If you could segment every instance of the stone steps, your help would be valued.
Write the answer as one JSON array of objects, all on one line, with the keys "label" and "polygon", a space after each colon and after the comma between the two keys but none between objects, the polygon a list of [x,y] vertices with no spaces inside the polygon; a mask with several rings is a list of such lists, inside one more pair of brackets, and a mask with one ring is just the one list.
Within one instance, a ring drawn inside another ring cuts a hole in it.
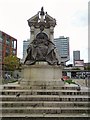
[{"label": "stone steps", "polygon": [[[7,91],[11,92],[14,91],[12,92],[17,91],[22,91],[20,92],[24,91],[29,92],[27,91],[31,92],[30,91],[43,92],[53,92],[51,91],[56,92],[77,92],[77,88],[76,90],[68,89],[63,89],[55,90],[53,89],[49,90],[45,89],[47,90],[43,90],[37,89],[38,90],[34,89],[32,90],[28,89],[30,90],[26,89],[17,89],[19,90],[15,89],[17,90],[11,89],[3,89],[2,91],[8,92]],[[89,92],[89,89],[83,89],[82,91],[82,89],[78,92]]]},{"label": "stone steps", "polygon": [[18,84],[14,84],[14,85],[9,83],[7,84],[2,85],[2,90],[20,90],[21,88],[22,87]]},{"label": "stone steps", "polygon": [[[31,89],[32,90],[77,90],[78,86],[72,87],[74,86],[67,87],[69,86],[62,86],[58,84],[59,85],[55,85],[54,83],[54,86],[50,85],[44,85],[46,84],[40,85],[34,85],[34,84],[31,86],[20,86],[19,84],[15,85],[7,84],[5,85],[3,85],[3,89],[6,90],[23,90],[21,89],[27,90]],[[52,82],[52,81],[51,80],[51,82]]]},{"label": "stone steps", "polygon": [[83,113],[81,114],[82,113],[75,114],[77,113],[67,114],[69,113],[63,114],[64,113],[60,114],[44,114],[46,113],[40,114],[41,113],[37,114],[33,113],[34,114],[26,114],[28,113],[24,114],[26,113],[22,114],[14,113],[15,114],[11,113],[13,114],[2,114],[3,116],[3,120],[4,120],[5,117],[5,120],[28,120],[26,119],[31,120],[43,120],[41,119],[46,120],[46,118],[49,120],[75,120],[76,117],[76,120],[90,120],[88,118],[88,114]]},{"label": "stone steps", "polygon": [[5,101],[74,101],[72,102],[76,101],[80,102],[78,101],[88,101],[86,102],[90,101],[90,97],[86,96],[79,96],[71,95],[73,96],[67,95],[60,95],[62,96],[56,95],[21,95],[18,97],[15,96],[17,95],[7,95],[9,96],[4,95],[2,96],[0,96],[0,100]]},{"label": "stone steps", "polygon": [[4,90],[0,93],[3,95],[17,95],[15,94],[20,93],[20,95],[88,95],[89,94],[88,91],[84,91],[80,90],[81,91],[73,90]]},{"label": "stone steps", "polygon": [[[17,117],[19,118],[20,116],[26,118],[27,120],[27,117],[32,120],[32,118],[40,120],[40,118],[44,117],[48,119],[49,118],[55,118],[52,120],[59,120],[59,118],[63,118],[67,117],[67,118],[71,116],[72,117],[79,117],[83,118],[84,117],[86,118],[90,112],[88,101],[90,100],[88,89],[82,89],[82,87],[80,91],[77,90],[78,87],[74,87],[60,86],[55,85],[54,88],[53,88],[49,86],[48,85],[49,89],[46,89],[45,86],[43,88],[37,87],[40,89],[37,89],[33,87],[33,89],[31,88],[25,88],[21,87],[18,85],[16,86],[12,85],[4,85],[2,91],[0,91],[0,93],[3,95],[0,95],[0,100],[2,100],[2,102],[0,102],[0,105],[2,105],[2,109],[0,108],[1,113],[2,111],[2,116],[6,118],[13,117]],[[17,94],[20,94],[20,96],[17,96]]]},{"label": "stone steps", "polygon": [[73,107],[69,108],[71,107],[64,108],[54,107],[16,107],[12,108],[14,107],[10,108],[12,107],[5,108],[5,107],[1,109],[0,110],[3,114],[4,113],[8,114],[9,113],[14,113],[12,114],[16,113],[20,113],[21,114],[26,113],[31,114],[35,113],[36,114],[41,114],[39,113],[44,114],[42,113],[49,114],[60,114],[64,113],[62,114],[69,113],[67,114],[76,113],[78,114],[79,113],[83,113],[87,114],[90,113],[90,109],[88,107],[84,107],[80,108],[81,107],[77,107],[71,108]]},{"label": "stone steps", "polygon": [[46,107],[64,107],[62,108],[67,107],[81,107],[79,108],[84,107],[90,107],[89,103],[87,102],[65,102],[61,101],[63,102],[57,101],[59,102],[53,101],[3,101],[1,102],[0,103],[1,105],[2,103],[2,107],[43,107],[41,106]]}]

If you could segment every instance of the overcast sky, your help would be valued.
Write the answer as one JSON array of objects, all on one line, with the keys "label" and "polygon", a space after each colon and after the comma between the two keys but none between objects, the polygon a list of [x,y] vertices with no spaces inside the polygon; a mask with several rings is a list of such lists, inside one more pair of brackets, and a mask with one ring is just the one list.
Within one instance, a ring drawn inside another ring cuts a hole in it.
[{"label": "overcast sky", "polygon": [[82,60],[83,58],[85,62],[88,62],[88,1],[90,0],[0,0],[0,30],[12,36],[18,40],[18,57],[22,58],[23,48],[23,40],[28,40],[26,39],[30,38],[30,30],[27,21],[30,18],[34,15],[37,14],[38,11],[40,11],[42,6],[44,7],[44,11],[48,13],[51,16],[56,19],[57,24],[54,31],[54,38],[58,38],[60,36],[70,37],[70,59],[69,63],[72,63],[73,55],[73,50],[80,50],[81,55],[80,57]]}]

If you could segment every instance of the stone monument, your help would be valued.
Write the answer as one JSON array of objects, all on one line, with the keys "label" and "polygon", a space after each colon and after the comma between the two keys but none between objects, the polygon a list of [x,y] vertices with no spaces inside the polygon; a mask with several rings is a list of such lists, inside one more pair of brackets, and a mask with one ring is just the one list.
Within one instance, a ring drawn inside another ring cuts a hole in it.
[{"label": "stone monument", "polygon": [[39,11],[35,16],[31,17],[28,21],[28,24],[30,28],[30,44],[28,45],[26,58],[25,58],[23,70],[23,81],[22,79],[21,84],[26,85],[34,85],[38,82],[35,81],[41,82],[42,81],[46,83],[44,84],[48,84],[47,81],[60,81],[60,79],[62,76],[62,72],[60,62],[60,57],[57,53],[57,50],[55,44],[53,43],[54,37],[54,28],[56,24],[56,20],[49,15],[48,15],[46,11],[45,13],[42,6],[41,11]]},{"label": "stone monument", "polygon": [[10,83],[12,84],[4,84],[3,86],[3,90],[1,91],[1,95],[0,97],[2,108],[0,108],[0,112],[1,114],[2,120],[75,120],[74,117],[78,120],[87,120],[90,112],[90,108],[88,106],[88,101],[90,101],[89,93],[88,88],[83,87],[83,90],[81,87],[81,90],[76,87],[64,85],[60,78],[62,77],[62,70],[60,64],[60,60],[57,54],[55,46],[53,43],[53,40],[54,28],[56,24],[56,21],[46,13],[44,12],[43,7],[42,7],[40,12],[36,15],[28,20],[28,21],[30,28],[30,37],[30,43],[27,50],[27,55],[24,64],[22,72],[23,78],[20,83],[21,84],[14,83],[16,84]]}]

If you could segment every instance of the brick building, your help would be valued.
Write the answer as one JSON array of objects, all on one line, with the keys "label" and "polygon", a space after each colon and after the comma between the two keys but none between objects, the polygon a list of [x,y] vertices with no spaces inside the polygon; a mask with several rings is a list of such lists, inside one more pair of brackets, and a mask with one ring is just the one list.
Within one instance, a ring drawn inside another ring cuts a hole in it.
[{"label": "brick building", "polygon": [[2,38],[0,36],[0,78],[2,74]]},{"label": "brick building", "polygon": [[0,50],[3,52],[0,52],[1,53],[3,54],[0,56],[0,57],[2,61],[3,64],[3,61],[6,56],[13,55],[17,55],[17,39],[16,39],[13,37],[4,32],[0,31],[0,39],[1,43],[0,41],[1,46],[2,46]]}]

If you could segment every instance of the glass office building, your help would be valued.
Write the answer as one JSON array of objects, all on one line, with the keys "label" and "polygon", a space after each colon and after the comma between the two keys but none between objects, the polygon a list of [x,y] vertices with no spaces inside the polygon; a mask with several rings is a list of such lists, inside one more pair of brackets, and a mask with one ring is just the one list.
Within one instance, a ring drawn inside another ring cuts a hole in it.
[{"label": "glass office building", "polygon": [[27,53],[27,49],[30,42],[29,38],[28,40],[24,40],[23,43],[23,59],[25,59]]},{"label": "glass office building", "polygon": [[61,58],[61,62],[63,63],[67,63],[65,62],[69,61],[70,57],[69,52],[69,37],[60,36],[59,38],[55,38],[54,41],[55,44],[59,55]]}]

